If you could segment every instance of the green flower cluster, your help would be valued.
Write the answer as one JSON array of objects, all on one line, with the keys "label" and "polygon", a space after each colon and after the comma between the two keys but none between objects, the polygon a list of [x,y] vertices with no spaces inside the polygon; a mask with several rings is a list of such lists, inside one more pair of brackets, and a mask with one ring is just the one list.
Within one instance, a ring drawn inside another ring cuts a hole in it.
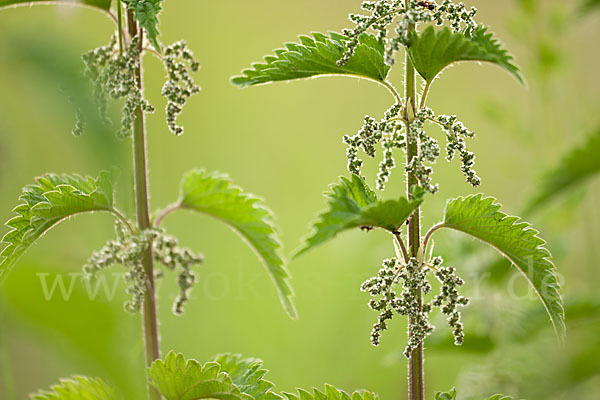
[{"label": "green flower cluster", "polygon": [[438,191],[439,185],[431,183],[431,175],[434,169],[426,163],[434,164],[440,155],[440,148],[438,142],[427,134],[423,128],[426,121],[432,118],[434,114],[431,109],[424,107],[417,112],[414,119],[409,125],[408,129],[407,140],[411,142],[415,142],[419,144],[419,150],[417,155],[412,158],[406,166],[406,171],[413,174],[417,179],[420,186],[430,193],[434,193]]},{"label": "green flower cluster", "polygon": [[142,264],[144,257],[150,246],[152,246],[154,260],[160,263],[170,270],[179,270],[177,282],[180,288],[180,294],[175,300],[173,308],[174,314],[182,315],[184,305],[188,301],[191,288],[196,281],[196,275],[190,269],[203,261],[203,256],[195,254],[187,248],[181,248],[175,238],[166,234],[163,229],[156,229],[146,230],[136,235],[132,234],[121,222],[117,222],[116,227],[117,238],[108,242],[101,250],[94,252],[82,269],[88,279],[94,279],[98,273],[114,265],[120,265],[126,269],[125,280],[130,284],[126,291],[132,298],[124,304],[127,311],[134,312],[139,311],[142,304],[143,298],[148,286],[148,280]]},{"label": "green flower cluster", "polygon": [[397,103],[390,107],[385,113],[383,118],[378,122],[373,118],[367,115],[364,120],[364,124],[356,135],[352,136],[344,135],[343,142],[348,146],[346,153],[348,161],[348,171],[354,174],[360,175],[363,162],[358,156],[358,149],[361,148],[365,154],[373,158],[376,154],[376,145],[381,142],[383,150],[383,159],[379,165],[379,171],[377,181],[377,189],[383,190],[391,172],[395,165],[393,154],[393,149],[397,148],[399,149],[404,148],[406,144],[402,129],[403,124],[398,116],[402,107],[401,105]]},{"label": "green flower cluster", "polygon": [[457,152],[461,159],[461,170],[465,176],[468,183],[475,187],[481,185],[481,180],[474,170],[475,157],[474,153],[468,150],[466,144],[466,138],[472,138],[475,136],[473,132],[467,129],[462,122],[458,121],[456,115],[439,115],[436,119],[446,134],[447,141],[446,150],[446,160],[451,161]]},{"label": "green flower cluster", "polygon": [[162,94],[167,98],[166,115],[167,124],[171,132],[177,135],[181,135],[184,131],[183,127],[177,125],[176,120],[187,100],[193,95],[199,92],[200,88],[194,82],[190,73],[197,72],[200,66],[198,61],[194,57],[193,53],[188,49],[187,44],[183,41],[179,41],[169,46],[165,49],[163,62],[167,71],[167,80],[162,89]]},{"label": "green flower cluster", "polygon": [[[351,29],[343,29],[342,34],[349,39],[345,44],[346,48],[341,58],[337,63],[341,66],[347,63],[354,53],[360,42],[359,39],[360,35],[370,30],[374,31],[379,39],[386,44],[386,51],[385,60],[386,64],[392,66],[395,62],[395,53],[400,50],[401,45],[406,46],[410,45],[408,34],[410,26],[420,23],[435,22],[438,26],[448,22],[452,30],[456,32],[460,31],[471,32],[477,25],[474,18],[478,10],[473,7],[468,11],[463,2],[455,3],[450,0],[444,0],[440,6],[434,1],[400,0],[381,0],[377,1],[364,1],[360,7],[371,14],[367,15],[353,13],[349,15],[349,19],[354,23],[355,27]],[[390,26],[400,15],[392,35],[388,35]]]},{"label": "green flower cluster", "polygon": [[[460,313],[457,308],[468,304],[469,300],[465,297],[459,295],[458,289],[463,283],[462,279],[456,276],[454,267],[441,267],[443,261],[441,257],[434,257],[426,263],[420,262],[416,257],[410,257],[406,263],[400,262],[398,258],[386,259],[375,277],[370,278],[361,285],[361,291],[369,293],[374,298],[369,301],[369,308],[379,312],[378,318],[371,332],[371,343],[376,346],[380,344],[380,338],[383,331],[387,329],[389,320],[396,314],[408,317],[409,340],[403,353],[408,359],[411,353],[434,331],[435,327],[431,324],[429,315],[435,307],[440,308],[442,313],[447,315],[447,320],[452,329],[456,345],[463,344],[464,336]],[[424,303],[422,296],[431,292],[432,288],[427,276],[431,270],[441,283],[440,292],[430,302]],[[394,288],[400,284],[402,290],[398,295]]]},{"label": "green flower cluster", "polygon": [[[115,99],[124,99],[120,125],[117,136],[123,138],[131,136],[133,124],[136,118],[135,113],[139,106],[144,112],[151,113],[155,111],[153,106],[144,98],[139,87],[139,59],[141,50],[139,37],[133,37],[125,51],[120,51],[116,36],[113,36],[109,44],[87,52],[82,57],[84,65],[84,74],[93,83],[94,97],[102,118],[108,123],[110,123],[107,113],[108,103],[108,97]],[[79,121],[74,132],[76,135],[81,133],[82,125]]]}]

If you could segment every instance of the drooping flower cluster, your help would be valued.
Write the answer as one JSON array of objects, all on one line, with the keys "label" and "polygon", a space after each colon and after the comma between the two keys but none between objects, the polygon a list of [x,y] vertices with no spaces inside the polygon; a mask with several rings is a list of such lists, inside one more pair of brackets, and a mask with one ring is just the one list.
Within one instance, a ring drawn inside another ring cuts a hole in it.
[{"label": "drooping flower cluster", "polygon": [[[363,1],[361,8],[371,15],[350,14],[349,18],[356,26],[351,29],[344,29],[341,33],[349,39],[345,44],[346,48],[340,60],[338,60],[338,65],[342,66],[353,56],[360,42],[360,35],[370,30],[374,31],[379,39],[386,44],[385,63],[390,66],[395,63],[395,53],[400,50],[400,45],[409,46],[410,42],[409,36],[410,26],[419,23],[435,22],[438,26],[448,22],[454,32],[462,31],[469,33],[477,26],[474,18],[477,12],[476,8],[467,9],[463,2],[455,3],[450,0],[444,0],[440,6],[434,1],[402,0],[381,0],[377,1]],[[400,17],[392,35],[388,35],[390,26],[398,16]]]},{"label": "drooping flower cluster", "polygon": [[341,59],[337,61],[337,65],[344,66],[354,54],[359,44],[359,39],[361,35],[371,29],[377,32],[377,37],[383,42],[387,36],[388,27],[393,21],[396,16],[405,12],[402,0],[380,0],[378,1],[363,1],[361,7],[364,11],[369,11],[371,15],[366,15],[351,13],[348,18],[356,25],[353,29],[346,29],[342,30],[342,34],[348,38],[348,40],[345,45],[346,48]]},{"label": "drooping flower cluster", "polygon": [[165,48],[163,61],[167,72],[167,80],[162,89],[162,94],[167,98],[166,115],[167,124],[171,132],[177,135],[181,135],[184,131],[183,127],[177,125],[176,120],[187,100],[193,95],[199,92],[200,88],[194,82],[190,74],[198,71],[200,65],[184,41],[179,41]]},{"label": "drooping flower cluster", "polygon": [[358,156],[358,149],[361,148],[369,157],[375,157],[377,144],[381,142],[383,150],[383,159],[379,165],[379,171],[377,181],[377,189],[383,190],[388,179],[391,171],[395,166],[393,154],[393,150],[405,147],[405,139],[401,129],[403,125],[399,116],[401,108],[401,104],[395,104],[387,110],[383,118],[378,122],[373,118],[365,115],[364,124],[356,135],[352,136],[347,135],[343,137],[343,142],[348,145],[346,153],[348,160],[348,171],[359,176],[363,162]]},{"label": "drooping flower cluster", "polygon": [[[460,306],[465,306],[469,304],[469,299],[460,295],[457,289],[465,283],[460,277],[456,276],[454,267],[441,267],[434,272],[435,277],[441,282],[440,294],[435,297],[431,303],[432,306],[440,308],[442,313],[446,315],[448,323],[453,329],[453,333],[456,345],[462,345],[464,340],[464,332],[460,312],[456,310]],[[439,264],[443,263],[440,258]]]},{"label": "drooping flower cluster", "polygon": [[466,128],[462,122],[458,121],[456,115],[439,115],[436,119],[446,134],[447,141],[446,150],[446,160],[451,161],[457,152],[460,156],[461,160],[461,170],[465,176],[468,183],[475,187],[481,185],[481,180],[474,170],[475,157],[474,153],[468,150],[466,144],[466,138],[474,138],[474,133]]},{"label": "drooping flower cluster", "polygon": [[478,26],[475,20],[475,16],[477,12],[476,8],[472,7],[468,10],[463,2],[455,3],[450,0],[444,0],[441,5],[434,10],[433,17],[437,25],[442,25],[446,21],[450,22],[450,28],[455,32],[463,31],[469,33]]},{"label": "drooping flower cluster", "polygon": [[173,312],[177,315],[182,315],[184,310],[185,305],[189,299],[190,292],[197,279],[197,275],[190,269],[194,266],[203,262],[203,256],[192,252],[190,249],[180,247],[176,238],[167,234],[162,230],[157,230],[153,242],[153,254],[155,259],[171,271],[175,271],[179,270],[177,281],[180,292],[176,298],[173,305]]},{"label": "drooping flower cluster", "polygon": [[[443,261],[440,256],[433,258],[426,263],[420,262],[417,258],[411,257],[407,263],[400,262],[398,258],[386,259],[376,276],[364,282],[361,286],[361,291],[369,293],[374,298],[369,301],[369,308],[379,312],[378,319],[371,332],[371,341],[374,346],[379,345],[382,332],[387,329],[389,320],[396,314],[408,317],[409,339],[403,354],[409,359],[411,353],[433,332],[434,328],[430,321],[429,315],[435,306],[440,308],[443,314],[448,316],[447,321],[453,329],[455,344],[459,345],[463,343],[464,335],[460,313],[456,307],[468,305],[469,300],[459,295],[457,288],[463,284],[463,280],[455,275],[455,269],[451,267],[441,267]],[[423,296],[431,292],[432,288],[427,276],[430,271],[434,271],[436,278],[441,282],[440,293],[429,302],[424,302]],[[394,289],[397,285],[401,285],[402,290],[399,296]]]},{"label": "drooping flower cluster", "polygon": [[393,289],[401,280],[399,272],[401,265],[396,258],[391,258],[383,261],[382,267],[378,272],[376,276],[371,278],[363,283],[360,288],[362,292],[368,292],[374,299],[369,300],[369,307],[374,310],[379,312],[378,320],[374,325],[371,334],[371,343],[377,347],[380,342],[381,332],[387,329],[387,321],[392,319],[393,315],[392,303],[398,298],[396,293]]},{"label": "drooping flower cluster", "polygon": [[117,222],[116,227],[117,238],[108,242],[101,250],[94,252],[82,269],[88,279],[94,279],[98,273],[114,265],[120,265],[126,269],[125,279],[129,284],[127,292],[132,298],[124,304],[127,311],[136,312],[140,310],[144,295],[147,290],[148,280],[143,267],[143,260],[150,246],[152,246],[154,260],[161,263],[171,270],[179,270],[178,281],[180,292],[174,303],[174,313],[180,315],[183,311],[183,306],[189,298],[189,292],[197,277],[190,269],[203,261],[203,256],[195,254],[188,249],[179,247],[177,240],[160,229],[154,229],[146,230],[136,235],[132,234],[121,222]]},{"label": "drooping flower cluster", "polygon": [[138,37],[132,38],[125,51],[120,51],[117,41],[116,36],[113,36],[109,44],[87,52],[82,57],[84,64],[84,74],[92,82],[94,90],[94,98],[101,116],[106,122],[111,122],[107,115],[108,97],[115,99],[124,99],[120,125],[117,136],[121,138],[130,137],[133,125],[136,118],[136,111],[139,107],[145,112],[150,113],[154,112],[154,108],[148,101],[143,98],[139,83],[140,78],[138,73],[140,52],[140,41]]},{"label": "drooping flower cluster", "polygon": [[433,172],[433,168],[425,163],[434,164],[440,155],[440,150],[438,142],[427,134],[423,128],[428,119],[433,118],[433,111],[425,106],[417,112],[413,121],[409,124],[407,138],[409,142],[418,143],[419,148],[416,156],[413,157],[406,166],[406,171],[414,175],[417,179],[420,186],[430,193],[436,193],[440,186],[431,184],[431,175]]}]

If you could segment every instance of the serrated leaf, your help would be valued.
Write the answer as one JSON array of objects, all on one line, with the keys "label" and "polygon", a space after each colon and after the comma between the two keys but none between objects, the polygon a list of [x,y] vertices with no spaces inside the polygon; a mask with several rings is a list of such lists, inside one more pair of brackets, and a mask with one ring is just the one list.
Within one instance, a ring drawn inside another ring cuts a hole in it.
[{"label": "serrated leaf", "polygon": [[497,394],[492,396],[487,400],[513,400],[513,397],[507,396],[501,394]]},{"label": "serrated leaf", "polygon": [[115,400],[116,396],[112,388],[108,386],[105,382],[98,378],[95,379],[91,378],[78,376],[70,379],[62,379],[59,384],[51,387],[51,391],[44,391],[31,395],[30,398],[34,400],[81,400],[85,399],[94,400]]},{"label": "serrated leaf", "polygon": [[456,391],[453,387],[450,391],[446,392],[437,392],[436,391],[434,400],[456,400]]},{"label": "serrated leaf", "polygon": [[285,392],[282,394],[289,400],[378,400],[378,395],[374,393],[362,390],[363,391],[356,391],[351,394],[349,394],[330,385],[325,384],[325,390],[322,392],[315,388],[312,389],[312,393],[302,389],[298,389],[298,394]]},{"label": "serrated leaf", "polygon": [[18,215],[5,223],[11,229],[2,239],[1,243],[6,245],[0,254],[0,282],[7,276],[11,268],[20,257],[37,239],[54,226],[67,218],[81,213],[99,211],[114,211],[113,188],[117,173],[102,171],[98,178],[84,177],[76,175],[65,175],[47,174],[37,178],[35,184],[24,187],[19,199],[23,202],[13,210]]},{"label": "serrated leaf", "polygon": [[503,68],[513,75],[519,82],[524,83],[517,66],[513,64],[513,59],[492,34],[487,32],[487,27],[479,26],[469,34],[461,33],[453,33],[447,26],[437,31],[430,26],[420,34],[415,32],[410,35],[410,45],[407,50],[411,60],[419,74],[428,82],[432,82],[442,70],[454,63],[464,61],[477,61],[493,63]]},{"label": "serrated leaf", "polygon": [[531,212],[550,201],[567,190],[600,173],[600,129],[596,133],[589,137],[585,143],[568,151],[557,165],[553,168],[549,170],[543,175],[535,194],[528,203],[526,213]]},{"label": "serrated leaf", "polygon": [[146,36],[156,50],[160,53],[161,51],[161,47],[157,39],[159,35],[158,27],[159,21],[158,15],[161,11],[161,4],[164,0],[122,0],[124,4],[126,4],[128,9],[134,11],[134,16],[140,27],[144,29]]},{"label": "serrated leaf", "polygon": [[111,0],[52,0],[48,1],[44,0],[0,0],[0,8],[14,6],[25,5],[29,5],[37,3],[45,3],[68,4],[76,4],[94,7],[104,10],[110,10]]},{"label": "serrated leaf", "polygon": [[412,213],[423,202],[423,192],[421,191],[411,200],[401,197],[396,200],[379,201],[375,194],[368,186],[363,178],[353,174],[351,180],[341,177],[341,181],[330,186],[330,191],[324,194],[328,199],[328,209],[319,215],[318,220],[314,223],[313,232],[305,241],[296,253],[298,256],[334,237],[342,231],[358,227],[379,228],[394,232],[399,229]]},{"label": "serrated leaf", "polygon": [[159,390],[166,400],[195,400],[206,399],[229,400],[252,400],[249,396],[242,393],[233,383],[228,374],[221,371],[219,364],[212,362],[202,365],[195,360],[186,360],[183,354],[175,354],[172,350],[164,360],[155,360],[148,369],[148,378],[150,383]]},{"label": "serrated leaf", "polygon": [[255,400],[280,400],[281,396],[273,392],[275,385],[271,382],[264,379],[264,377],[268,371],[262,368],[263,364],[263,360],[252,358],[244,358],[240,355],[225,354],[217,357],[215,361],[221,366],[221,370],[228,373],[235,385],[239,388],[241,392],[250,396]]},{"label": "serrated leaf", "polygon": [[564,338],[565,332],[564,309],[554,265],[551,259],[551,254],[545,247],[545,241],[538,236],[539,232],[518,217],[507,215],[499,211],[501,206],[495,203],[495,199],[490,197],[485,198],[480,194],[459,198],[449,201],[446,207],[443,226],[466,233],[492,246],[515,265],[526,278],[542,302],[550,318],[559,339]]},{"label": "serrated leaf", "polygon": [[348,39],[337,33],[322,34],[313,32],[312,37],[306,36],[300,36],[300,43],[286,43],[284,49],[274,50],[275,55],[264,57],[265,63],[252,64],[252,68],[242,71],[243,75],[232,78],[232,83],[240,87],[244,87],[278,81],[283,81],[313,77],[321,75],[343,75],[369,79],[379,82],[384,82],[391,68],[384,63],[384,45],[373,35],[366,33],[360,36],[360,42],[355,53],[344,66],[339,66],[335,63],[341,59],[345,48],[345,43]]},{"label": "serrated leaf", "polygon": [[273,224],[273,214],[264,205],[260,199],[242,191],[239,187],[233,185],[226,175],[215,173],[209,173],[201,170],[189,173],[183,180],[181,187],[180,207],[204,213],[217,218],[228,225],[245,240],[254,251],[265,266],[274,283],[285,311],[293,318],[297,318],[297,314],[292,300],[293,292],[287,281],[289,277],[284,261],[280,255],[280,242]]}]

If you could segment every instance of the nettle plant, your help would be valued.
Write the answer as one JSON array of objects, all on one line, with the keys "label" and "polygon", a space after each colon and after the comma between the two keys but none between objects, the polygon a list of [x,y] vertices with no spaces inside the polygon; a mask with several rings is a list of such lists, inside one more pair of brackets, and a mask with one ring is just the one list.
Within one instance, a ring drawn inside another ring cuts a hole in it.
[{"label": "nettle plant", "polygon": [[[146,357],[149,399],[182,399],[260,400],[289,399],[374,400],[375,396],[366,392],[349,395],[330,386],[322,391],[276,394],[273,384],[263,379],[266,372],[258,360],[229,355],[220,356],[204,365],[171,351],[162,361],[159,346],[159,325],[156,300],[155,281],[170,272],[175,273],[180,292],[173,305],[173,313],[182,314],[194,283],[199,279],[195,268],[204,258],[194,251],[180,246],[176,238],[166,233],[161,224],[168,215],[179,210],[191,210],[214,217],[228,225],[244,239],[262,261],[274,283],[285,311],[293,318],[297,317],[288,280],[289,276],[280,253],[280,242],[272,221],[273,217],[262,201],[234,186],[226,175],[198,170],[190,172],[182,180],[179,198],[172,204],[150,214],[147,162],[145,114],[153,112],[155,108],[144,98],[143,71],[143,55],[149,53],[161,59],[166,71],[166,81],[161,92],[167,99],[166,124],[175,135],[183,134],[183,128],[177,124],[177,118],[187,100],[200,91],[192,77],[200,66],[183,40],[163,48],[158,39],[158,22],[163,0],[89,0],[68,2],[96,8],[115,22],[115,32],[106,45],[83,54],[84,74],[91,82],[98,112],[108,124],[112,124],[108,111],[113,103],[121,104],[121,117],[113,130],[118,137],[132,142],[136,208],[135,219],[118,210],[115,199],[116,171],[101,171],[96,178],[76,175],[45,174],[23,189],[19,205],[13,210],[17,215],[6,223],[10,230],[1,241],[4,247],[0,255],[0,280],[4,280],[18,260],[40,237],[62,221],[83,213],[105,212],[112,215],[116,222],[116,237],[91,256],[84,268],[87,279],[95,279],[99,273],[114,265],[121,265],[129,285],[127,292],[131,297],[124,307],[129,311],[142,314]],[[110,385],[99,379],[79,376],[63,380],[49,390],[31,396],[35,399],[90,399],[105,400],[121,398]],[[73,134],[77,136],[85,131],[85,114],[79,113]],[[0,7],[31,3],[18,0],[0,0]]]},{"label": "nettle plant", "polygon": [[[354,27],[335,33],[300,36],[300,43],[289,43],[231,80],[234,84],[243,87],[320,76],[349,76],[376,82],[391,94],[393,102],[380,119],[366,115],[358,134],[344,136],[350,178],[343,177],[327,191],[328,209],[319,216],[311,233],[295,255],[300,255],[349,229],[383,229],[391,233],[394,251],[374,277],[363,283],[360,289],[370,295],[369,307],[379,313],[370,335],[372,344],[377,346],[391,319],[398,314],[408,318],[407,340],[404,354],[408,360],[408,399],[424,400],[424,342],[434,329],[430,321],[430,313],[437,308],[445,315],[453,332],[455,344],[462,345],[464,337],[460,311],[470,300],[459,293],[464,281],[435,252],[432,240],[435,234],[446,229],[460,231],[492,246],[520,270],[541,300],[560,341],[565,335],[564,311],[558,281],[550,254],[536,230],[518,217],[505,214],[495,199],[478,194],[448,200],[441,222],[424,232],[420,222],[420,204],[439,190],[432,178],[433,166],[442,153],[439,142],[427,132],[428,125],[438,125],[445,134],[445,157],[448,162],[457,157],[467,182],[476,187],[482,182],[474,170],[475,155],[467,148],[467,141],[475,135],[453,115],[441,114],[427,107],[427,98],[433,84],[444,69],[459,62],[474,61],[496,64],[524,83],[519,71],[512,58],[488,29],[475,20],[477,10],[452,1],[381,0],[361,2],[365,14],[349,14]],[[398,153],[404,153],[401,172],[407,176],[405,195],[382,201],[361,174],[362,161],[359,157],[360,151],[373,159],[380,150],[382,159],[375,180],[378,191],[384,191],[389,177],[398,162]],[[404,95],[388,79],[391,68],[399,63],[404,69]],[[436,394],[436,399],[454,399],[457,393],[453,391]],[[432,294],[432,279],[439,281],[439,293]],[[396,62],[403,51],[404,63]],[[491,399],[504,398],[498,394]]]}]

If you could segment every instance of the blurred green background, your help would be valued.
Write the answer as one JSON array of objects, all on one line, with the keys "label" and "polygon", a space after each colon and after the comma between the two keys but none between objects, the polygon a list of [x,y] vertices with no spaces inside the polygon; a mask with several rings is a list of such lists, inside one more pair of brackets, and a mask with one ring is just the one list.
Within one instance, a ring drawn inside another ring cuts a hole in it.
[{"label": "blurred green background", "polygon": [[[346,170],[345,148],[340,137],[357,131],[365,114],[379,118],[393,101],[378,85],[346,78],[320,79],[239,90],[229,84],[230,77],[299,34],[347,28],[347,12],[358,11],[359,1],[252,1],[204,2],[183,0],[165,3],[161,26],[163,43],[185,38],[203,65],[196,78],[204,90],[191,100],[180,119],[186,134],[174,138],[164,123],[165,100],[159,95],[165,72],[153,56],[146,56],[147,97],[159,110],[148,118],[152,204],[156,209],[176,199],[180,177],[193,167],[228,172],[236,184],[264,198],[277,217],[287,255],[295,248],[316,213],[325,206],[321,193]],[[405,327],[398,317],[378,348],[370,346],[369,333],[377,315],[367,308],[368,296],[358,291],[361,282],[376,273],[382,259],[394,255],[391,241],[382,233],[349,233],[290,264],[300,320],[288,320],[259,261],[228,228],[210,219],[184,213],[166,220],[167,229],[207,257],[184,317],[175,317],[170,310],[176,287],[172,274],[159,287],[163,353],[172,349],[202,361],[226,351],[262,358],[279,390],[332,384],[348,391],[362,387],[378,392],[382,399],[405,399],[406,361],[401,354],[405,343]],[[525,294],[521,282],[503,274],[484,275],[493,257],[478,244],[450,234],[438,235],[438,247],[449,263],[454,263],[467,281],[466,290],[475,300],[463,313],[467,334],[464,349],[454,347],[444,320],[436,320],[439,330],[426,344],[427,395],[456,386],[462,398],[478,398],[498,392],[531,399],[600,399],[600,296],[597,291],[600,225],[598,178],[591,180],[548,205],[529,218],[547,239],[565,283],[569,337],[564,350],[557,347],[540,303]],[[533,191],[541,173],[558,162],[561,154],[600,127],[599,66],[600,12],[581,15],[576,3],[559,0],[467,1],[479,8],[479,20],[489,24],[515,56],[529,82],[526,90],[501,69],[469,63],[446,71],[430,92],[430,106],[440,113],[454,113],[479,135],[470,146],[478,155],[476,168],[484,183],[477,191],[497,197],[509,213],[518,214]],[[71,136],[76,103],[86,104],[86,89],[79,84],[80,53],[108,42],[113,28],[111,21],[93,10],[68,7],[42,6],[0,10],[0,219],[7,220],[23,185],[46,171],[91,174],[116,164],[122,171],[119,190],[120,207],[130,213],[133,207],[129,141],[119,141],[96,123],[80,138]],[[22,258],[0,290],[0,399],[22,399],[32,392],[73,374],[103,376],[130,399],[144,398],[143,353],[140,317],[123,312],[124,286],[120,284],[113,302],[102,295],[91,301],[78,280],[69,301],[56,294],[46,302],[39,273],[47,273],[49,285],[57,274],[77,273],[89,255],[113,235],[112,221],[105,215],[82,216],[59,226]],[[424,205],[425,226],[438,221],[447,198],[471,193],[456,164],[439,160],[434,177],[442,189]],[[397,196],[404,189],[400,172],[396,170],[385,196]],[[377,162],[369,162],[367,176],[373,178]]]}]

